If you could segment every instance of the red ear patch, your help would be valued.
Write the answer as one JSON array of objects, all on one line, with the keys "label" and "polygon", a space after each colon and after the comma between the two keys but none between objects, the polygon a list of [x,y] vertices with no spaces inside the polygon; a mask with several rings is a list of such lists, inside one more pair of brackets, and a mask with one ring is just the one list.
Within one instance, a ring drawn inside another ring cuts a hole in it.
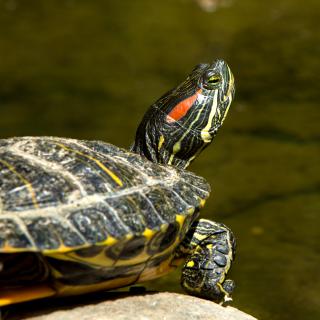
[{"label": "red ear patch", "polygon": [[184,116],[185,116],[188,111],[196,100],[199,94],[201,93],[202,89],[199,89],[195,94],[183,100],[176,105],[170,112],[167,116],[166,119],[167,122],[170,123],[174,122],[180,119]]}]

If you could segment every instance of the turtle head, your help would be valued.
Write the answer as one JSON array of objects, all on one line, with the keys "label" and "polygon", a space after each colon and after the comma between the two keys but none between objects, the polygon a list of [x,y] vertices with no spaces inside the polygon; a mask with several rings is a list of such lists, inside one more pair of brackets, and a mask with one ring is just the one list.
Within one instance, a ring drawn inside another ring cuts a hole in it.
[{"label": "turtle head", "polygon": [[209,145],[221,126],[226,116],[234,95],[234,79],[229,67],[223,60],[218,60],[210,64],[198,64],[185,80],[179,85],[167,93],[152,105],[145,115],[137,130],[135,141],[131,148],[131,150],[144,156],[150,160],[157,163],[172,165],[181,168],[186,168],[203,149]]}]

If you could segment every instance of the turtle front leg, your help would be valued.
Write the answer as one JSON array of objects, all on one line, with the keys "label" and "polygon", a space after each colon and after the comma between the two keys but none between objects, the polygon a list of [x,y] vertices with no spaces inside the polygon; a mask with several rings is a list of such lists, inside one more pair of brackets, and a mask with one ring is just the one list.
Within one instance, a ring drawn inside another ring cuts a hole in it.
[{"label": "turtle front leg", "polygon": [[235,286],[233,280],[225,279],[226,275],[230,268],[235,256],[235,239],[231,231],[223,224],[204,219],[201,219],[194,222],[177,251],[177,257],[185,257],[186,261],[182,271],[181,284],[185,291],[190,294],[219,302],[223,302],[231,300],[231,294]]}]

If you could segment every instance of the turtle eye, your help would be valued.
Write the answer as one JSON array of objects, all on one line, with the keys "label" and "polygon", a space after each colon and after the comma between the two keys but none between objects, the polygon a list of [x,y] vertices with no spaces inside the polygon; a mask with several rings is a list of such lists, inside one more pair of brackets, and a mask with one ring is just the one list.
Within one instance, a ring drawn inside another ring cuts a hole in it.
[{"label": "turtle eye", "polygon": [[221,82],[222,79],[220,74],[216,74],[208,73],[210,74],[206,74],[203,79],[203,86],[207,89],[213,89],[217,87]]}]

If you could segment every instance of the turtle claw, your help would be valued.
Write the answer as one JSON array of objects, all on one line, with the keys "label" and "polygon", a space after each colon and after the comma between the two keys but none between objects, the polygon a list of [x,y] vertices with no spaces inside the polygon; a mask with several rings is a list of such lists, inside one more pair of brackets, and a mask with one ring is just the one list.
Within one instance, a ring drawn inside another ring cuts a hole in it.
[{"label": "turtle claw", "polygon": [[235,287],[235,284],[233,280],[229,279],[228,279],[224,281],[221,286],[221,292],[223,295],[224,293],[223,298],[219,304],[222,305],[223,305],[232,301],[233,301],[233,297],[232,299],[231,295]]},{"label": "turtle claw", "polygon": [[204,219],[200,219],[196,225],[190,242],[195,244],[193,248],[189,248],[189,255],[186,260],[182,273],[181,283],[183,288],[190,294],[198,296],[211,300],[224,303],[232,300],[231,295],[235,287],[234,281],[229,279],[225,280],[225,276],[228,272],[234,259],[235,241],[231,231],[223,225]]}]

